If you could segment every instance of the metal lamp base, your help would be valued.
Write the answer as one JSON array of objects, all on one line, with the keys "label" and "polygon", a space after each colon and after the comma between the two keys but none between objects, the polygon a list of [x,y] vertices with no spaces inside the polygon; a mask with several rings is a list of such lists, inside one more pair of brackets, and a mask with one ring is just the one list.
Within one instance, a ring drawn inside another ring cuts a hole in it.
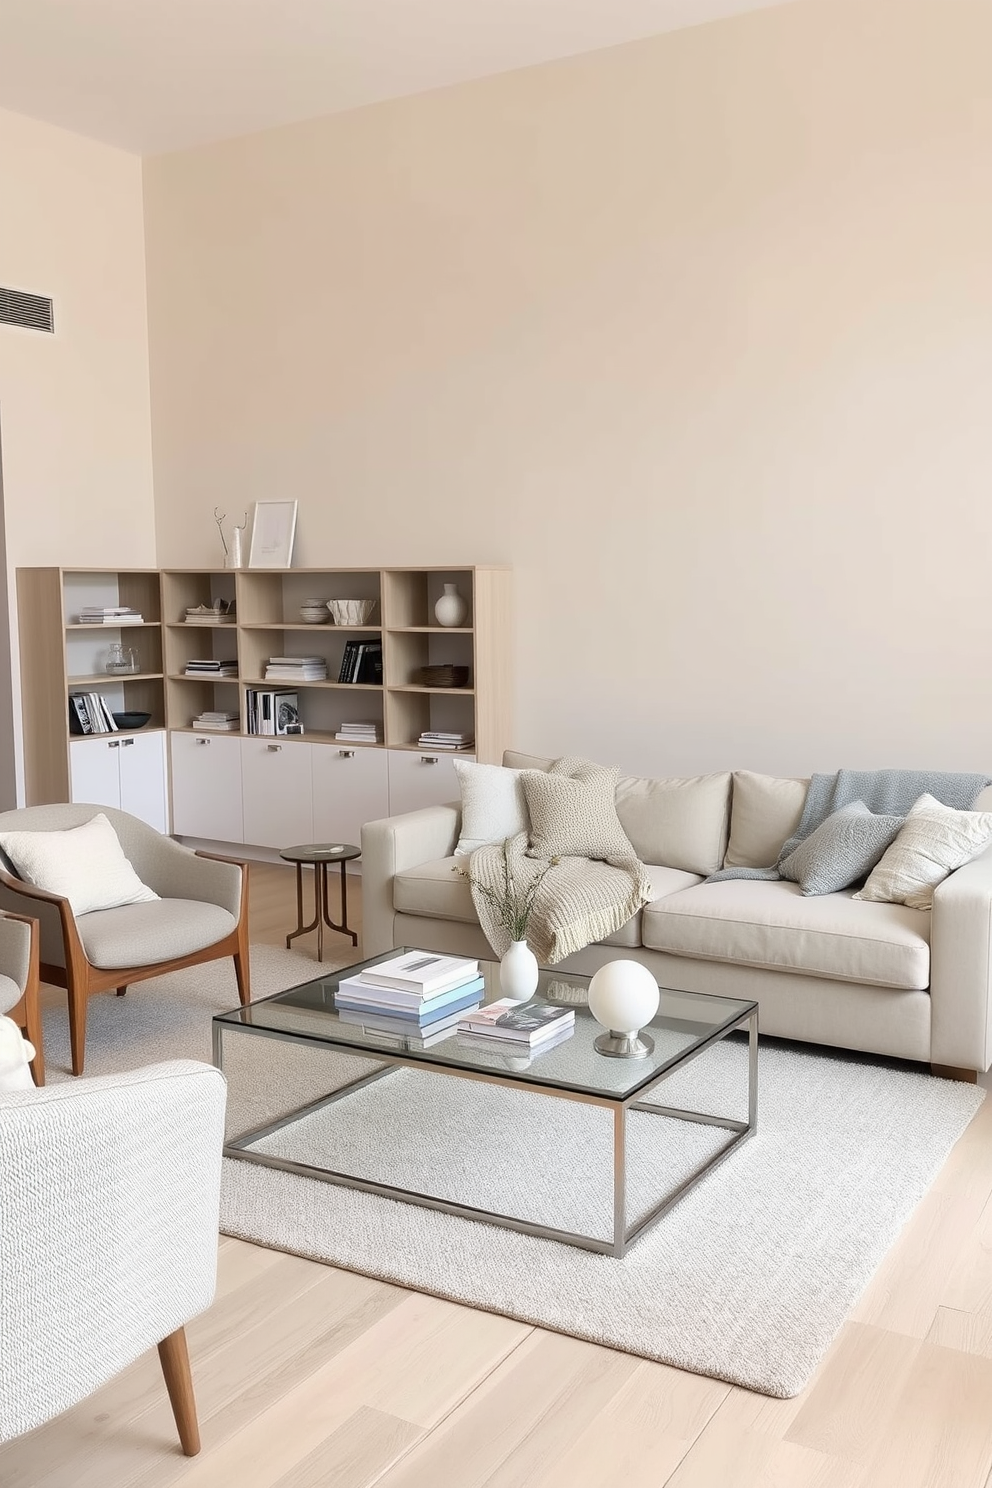
[{"label": "metal lamp base", "polygon": [[636,1032],[632,1034],[618,1032],[611,1030],[600,1035],[595,1039],[594,1046],[597,1052],[609,1057],[624,1058],[645,1058],[654,1051],[654,1040],[648,1035]]}]

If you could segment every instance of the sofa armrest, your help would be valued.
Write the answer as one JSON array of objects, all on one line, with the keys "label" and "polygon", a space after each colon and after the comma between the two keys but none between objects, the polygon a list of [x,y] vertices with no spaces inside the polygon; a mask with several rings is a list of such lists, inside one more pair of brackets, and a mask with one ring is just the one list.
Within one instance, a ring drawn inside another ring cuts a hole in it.
[{"label": "sofa armrest", "polygon": [[992,1063],[992,847],[945,879],[934,892],[931,933],[931,1063],[985,1072]]},{"label": "sofa armrest", "polygon": [[460,829],[460,804],[453,803],[365,823],[362,828],[362,950],[366,958],[394,948],[393,878],[397,872],[451,855],[457,843]]}]

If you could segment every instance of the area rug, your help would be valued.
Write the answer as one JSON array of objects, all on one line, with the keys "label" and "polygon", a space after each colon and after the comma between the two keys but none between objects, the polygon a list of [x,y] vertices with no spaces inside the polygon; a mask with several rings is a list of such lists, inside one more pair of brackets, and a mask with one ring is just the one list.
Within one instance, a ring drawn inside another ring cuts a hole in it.
[{"label": "area rug", "polygon": [[[642,1237],[621,1260],[239,1161],[226,1161],[222,1213],[224,1232],[778,1396],[789,1397],[802,1390],[862,1290],[982,1101],[982,1090],[879,1063],[770,1044],[759,1051],[759,1132]],[[580,1105],[416,1071],[398,1071],[260,1144],[300,1160],[318,1161],[568,1228],[607,1233],[610,1117]],[[134,988],[125,999],[91,998],[86,1073],[98,1074],[177,1055],[210,1058],[210,1015],[237,1002],[232,969],[219,963],[168,975]],[[372,1064],[256,1038],[233,1039],[224,1058],[231,1086],[230,1129],[238,1132],[373,1068]],[[715,1138],[712,1130],[647,1115],[631,1121],[628,1159],[633,1210],[648,1208],[661,1184],[675,1180]],[[680,1097],[734,1113],[743,1096],[743,1045],[723,1044],[687,1071]],[[321,968],[304,956],[261,945],[251,951],[255,997],[318,975]],[[63,1077],[68,1060],[64,1012],[56,1007],[45,1022],[53,1081]]]}]

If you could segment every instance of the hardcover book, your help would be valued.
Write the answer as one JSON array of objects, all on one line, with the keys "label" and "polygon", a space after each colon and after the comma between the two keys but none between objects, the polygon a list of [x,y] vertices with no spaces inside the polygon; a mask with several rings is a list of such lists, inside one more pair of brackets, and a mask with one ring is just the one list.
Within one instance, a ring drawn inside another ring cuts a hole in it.
[{"label": "hardcover book", "polygon": [[521,1004],[510,999],[502,999],[463,1016],[458,1025],[459,1031],[496,1039],[532,1044],[553,1036],[574,1025],[574,1009],[539,1003]]},{"label": "hardcover book", "polygon": [[360,974],[360,981],[376,986],[414,992],[424,996],[479,976],[479,960],[419,951],[409,951],[404,954],[362,970]]}]

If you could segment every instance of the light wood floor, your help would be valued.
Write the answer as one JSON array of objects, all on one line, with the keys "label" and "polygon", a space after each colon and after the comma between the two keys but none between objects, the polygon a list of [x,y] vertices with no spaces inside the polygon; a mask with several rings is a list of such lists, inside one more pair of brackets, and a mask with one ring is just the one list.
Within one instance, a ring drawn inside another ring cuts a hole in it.
[{"label": "light wood floor", "polygon": [[[221,1239],[218,1299],[188,1330],[204,1447],[201,1457],[185,1460],[179,1451],[156,1357],[151,1353],[76,1409],[0,1451],[1,1488],[325,1488],[662,1488],[992,1488],[992,1100],[973,1123],[843,1329],[807,1392],[792,1401],[777,1401],[706,1379],[234,1240]],[[253,873],[253,939],[277,943],[295,921],[291,868],[263,866]]]}]

